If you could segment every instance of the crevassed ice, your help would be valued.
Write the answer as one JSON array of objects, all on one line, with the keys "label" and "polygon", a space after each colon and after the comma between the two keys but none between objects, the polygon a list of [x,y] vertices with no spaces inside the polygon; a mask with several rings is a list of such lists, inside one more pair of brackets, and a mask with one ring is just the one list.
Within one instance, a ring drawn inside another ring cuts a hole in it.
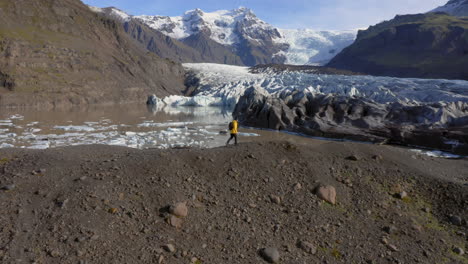
[{"label": "crevassed ice", "polygon": [[173,97],[168,101],[184,103],[193,100],[199,105],[210,104],[233,106],[248,88],[252,87],[273,95],[285,92],[300,91],[316,94],[333,94],[367,98],[378,103],[387,103],[398,102],[406,104],[414,104],[438,102],[468,102],[468,81],[456,80],[440,80],[405,78],[363,76],[321,75],[298,72],[292,72],[274,73],[273,71],[256,74],[250,73],[248,67],[202,63],[186,63],[183,67],[196,74],[200,81],[196,96],[204,100],[190,99],[179,97]]}]

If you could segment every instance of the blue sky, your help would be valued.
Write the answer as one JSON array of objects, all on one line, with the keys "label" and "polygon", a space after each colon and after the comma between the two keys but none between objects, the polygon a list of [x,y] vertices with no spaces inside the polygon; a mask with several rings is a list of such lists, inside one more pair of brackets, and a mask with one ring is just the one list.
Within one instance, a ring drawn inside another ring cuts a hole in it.
[{"label": "blue sky", "polygon": [[223,9],[232,9],[242,6],[250,8],[263,20],[279,28],[298,28],[331,29],[342,30],[346,29],[365,28],[369,26],[392,18],[398,14],[410,14],[426,12],[438,6],[445,4],[448,0],[233,0],[229,1],[223,0],[82,0],[87,4],[100,7],[114,6],[123,10],[132,15],[158,15],[177,16],[182,14],[187,10],[199,8],[207,12]]}]

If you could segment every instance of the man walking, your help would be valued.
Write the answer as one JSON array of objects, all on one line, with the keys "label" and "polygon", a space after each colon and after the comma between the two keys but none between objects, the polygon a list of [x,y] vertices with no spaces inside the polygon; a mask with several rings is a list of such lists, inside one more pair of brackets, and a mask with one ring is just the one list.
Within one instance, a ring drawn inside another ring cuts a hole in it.
[{"label": "man walking", "polygon": [[228,140],[226,144],[226,146],[229,145],[230,141],[233,139],[235,139],[235,145],[237,145],[237,140],[238,128],[238,124],[237,120],[233,120],[233,121],[229,123],[230,138]]}]

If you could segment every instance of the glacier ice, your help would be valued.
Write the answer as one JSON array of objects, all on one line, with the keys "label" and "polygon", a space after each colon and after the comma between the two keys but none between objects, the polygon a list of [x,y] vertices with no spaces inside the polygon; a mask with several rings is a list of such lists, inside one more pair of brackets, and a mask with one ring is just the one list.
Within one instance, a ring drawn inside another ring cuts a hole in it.
[{"label": "glacier ice", "polygon": [[[382,104],[397,102],[410,105],[424,104],[438,102],[468,102],[468,81],[458,80],[399,78],[387,77],[334,75],[325,75],[306,73],[295,71],[288,71],[277,73],[272,70],[256,74],[250,72],[248,67],[203,63],[187,63],[183,66],[200,80],[195,98],[172,97],[168,101],[180,106],[187,102],[197,101],[197,105],[214,105],[233,106],[248,88],[253,87],[258,90],[272,95],[279,94],[285,95],[294,91],[301,91],[314,94],[324,94],[345,95],[351,97],[363,97]],[[203,98],[203,100],[197,100],[196,97]]]}]

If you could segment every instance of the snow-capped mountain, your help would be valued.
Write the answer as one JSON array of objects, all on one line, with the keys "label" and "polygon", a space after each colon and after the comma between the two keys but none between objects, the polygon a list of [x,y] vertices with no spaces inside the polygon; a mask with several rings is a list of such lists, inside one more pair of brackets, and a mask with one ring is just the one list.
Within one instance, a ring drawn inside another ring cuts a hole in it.
[{"label": "snow-capped mountain", "polygon": [[283,63],[286,59],[281,52],[288,48],[287,44],[280,41],[281,35],[277,29],[261,20],[248,8],[241,7],[230,11],[224,10],[208,13],[198,9],[187,11],[184,15],[175,17],[159,16],[136,16],[135,19],[171,37],[179,40],[187,44],[192,47],[196,47],[200,49],[212,48],[213,44],[205,43],[211,41],[232,51],[235,55],[239,57],[244,65],[252,65],[268,63]]},{"label": "snow-capped mountain", "polygon": [[256,17],[250,9],[244,7],[230,11],[224,10],[208,13],[198,9],[188,11],[182,16],[173,17],[161,16],[136,16],[135,18],[139,19],[151,27],[164,33],[171,37],[178,39],[183,39],[201,32],[205,32],[209,34],[210,38],[219,43],[225,45],[231,45],[240,44],[243,38],[255,41],[259,43],[268,42],[281,38],[281,36],[277,29],[268,24]]},{"label": "snow-capped mountain", "polygon": [[95,12],[104,14],[125,23],[136,21],[143,24],[196,50],[201,54],[187,58],[184,62],[211,62],[252,66],[259,64],[273,63],[299,65],[321,65],[325,64],[346,47],[353,43],[357,34],[357,30],[343,31],[321,31],[309,29],[279,29],[259,19],[250,9],[243,7],[232,10],[222,10],[209,13],[199,9],[187,11],[181,16],[172,17],[166,16],[151,16],[147,15],[133,16],[113,7],[105,8],[89,7]]},{"label": "snow-capped mountain", "polygon": [[468,0],[450,0],[446,5],[438,7],[430,12],[443,12],[456,16],[468,16]]}]

